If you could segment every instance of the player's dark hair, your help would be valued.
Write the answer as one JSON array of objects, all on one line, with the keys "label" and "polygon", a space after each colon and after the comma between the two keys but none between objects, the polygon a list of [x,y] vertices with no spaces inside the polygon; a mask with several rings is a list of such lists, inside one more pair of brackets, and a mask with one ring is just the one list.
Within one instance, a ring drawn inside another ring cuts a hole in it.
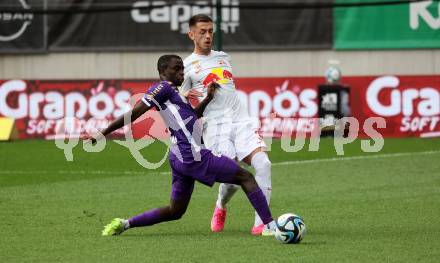
[{"label": "player's dark hair", "polygon": [[194,26],[199,22],[210,22],[212,23],[213,21],[211,17],[205,14],[199,14],[192,16],[189,21],[189,27],[193,27]]},{"label": "player's dark hair", "polygon": [[159,73],[159,74],[163,72],[168,66],[171,60],[173,59],[177,59],[181,60],[181,57],[177,55],[171,54],[165,54],[167,55],[162,55],[158,60],[157,65],[157,69]]}]

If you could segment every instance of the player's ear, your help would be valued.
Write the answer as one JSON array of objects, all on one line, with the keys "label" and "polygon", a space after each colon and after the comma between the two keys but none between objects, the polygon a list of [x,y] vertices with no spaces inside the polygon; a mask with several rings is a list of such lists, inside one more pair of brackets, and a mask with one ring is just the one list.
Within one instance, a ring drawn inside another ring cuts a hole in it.
[{"label": "player's ear", "polygon": [[194,40],[194,33],[190,28],[190,31],[188,33],[189,38],[192,40]]},{"label": "player's ear", "polygon": [[159,73],[160,80],[164,80],[165,78],[164,71],[163,71]]}]

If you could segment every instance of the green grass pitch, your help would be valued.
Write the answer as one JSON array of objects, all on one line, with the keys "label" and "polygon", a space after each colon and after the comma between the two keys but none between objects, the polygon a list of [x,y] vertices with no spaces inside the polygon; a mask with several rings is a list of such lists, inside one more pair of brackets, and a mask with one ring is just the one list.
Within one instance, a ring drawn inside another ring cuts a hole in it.
[{"label": "green grass pitch", "polygon": [[[118,237],[101,237],[101,230],[113,217],[128,217],[168,203],[171,183],[168,163],[156,170],[147,170],[138,165],[127,149],[110,141],[103,152],[97,153],[86,153],[79,144],[74,150],[74,162],[67,162],[62,151],[51,141],[21,141],[10,143],[0,143],[0,262],[247,262],[438,262],[440,255],[440,139],[388,139],[380,153],[365,153],[361,151],[360,140],[345,146],[345,156],[336,156],[332,138],[321,139],[320,150],[316,152],[302,151],[295,153],[285,153],[280,148],[280,141],[273,141],[270,157],[273,163],[273,193],[271,206],[274,217],[289,212],[295,212],[304,218],[308,231],[302,243],[297,245],[282,245],[271,237],[254,237],[250,233],[254,213],[244,194],[240,191],[230,203],[226,227],[223,233],[211,233],[209,225],[217,193],[218,183],[212,189],[197,183],[188,211],[181,220],[144,228],[132,229]],[[160,160],[166,147],[162,143],[156,143],[141,152],[149,160]]]}]

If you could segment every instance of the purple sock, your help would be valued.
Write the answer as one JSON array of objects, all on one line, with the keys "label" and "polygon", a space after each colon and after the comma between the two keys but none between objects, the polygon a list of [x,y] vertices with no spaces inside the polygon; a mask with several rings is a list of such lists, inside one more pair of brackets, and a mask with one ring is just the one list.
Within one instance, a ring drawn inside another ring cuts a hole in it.
[{"label": "purple sock", "polygon": [[160,209],[156,207],[156,209],[149,210],[143,213],[133,217],[128,220],[130,225],[130,228],[135,227],[149,226],[160,222],[163,221],[160,213]]},{"label": "purple sock", "polygon": [[268,205],[265,197],[262,191],[258,186],[254,191],[247,193],[247,197],[263,222],[265,224],[267,224],[274,220],[273,219]]}]

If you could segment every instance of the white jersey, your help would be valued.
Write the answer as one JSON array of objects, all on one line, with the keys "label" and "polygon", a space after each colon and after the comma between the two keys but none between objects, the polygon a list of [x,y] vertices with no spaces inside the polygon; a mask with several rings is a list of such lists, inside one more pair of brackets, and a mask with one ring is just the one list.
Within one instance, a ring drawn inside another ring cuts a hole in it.
[{"label": "white jersey", "polygon": [[230,56],[224,52],[212,50],[209,55],[200,55],[193,53],[184,60],[184,81],[181,87],[181,91],[185,92],[192,88],[199,90],[204,94],[200,101],[206,97],[208,85],[213,82],[219,83],[221,87],[217,90],[213,100],[207,106],[203,114],[207,123],[215,123],[219,124],[227,122],[240,122],[249,120],[249,115],[246,108],[239,99],[235,86],[232,73],[232,68],[230,64]]}]

